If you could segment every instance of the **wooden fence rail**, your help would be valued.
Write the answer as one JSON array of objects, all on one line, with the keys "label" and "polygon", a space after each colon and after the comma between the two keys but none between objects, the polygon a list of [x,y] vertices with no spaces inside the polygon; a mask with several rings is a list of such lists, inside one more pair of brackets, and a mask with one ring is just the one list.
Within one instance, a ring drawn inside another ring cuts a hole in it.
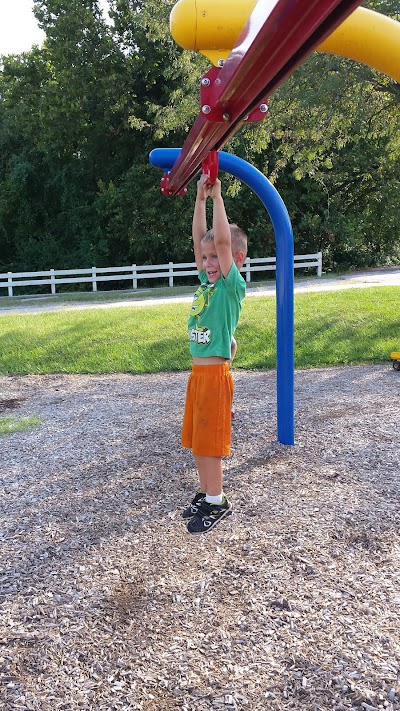
[{"label": "wooden fence rail", "polygon": [[[91,283],[93,292],[97,292],[97,284],[102,282],[121,281],[131,282],[130,288],[137,290],[139,280],[155,278],[167,279],[169,287],[174,287],[174,279],[182,277],[197,276],[196,262],[184,263],[170,263],[159,265],[144,265],[140,266],[133,264],[128,266],[110,267],[93,267],[85,269],[50,270],[34,272],[14,272],[0,273],[0,289],[7,289],[9,297],[14,296],[14,289],[20,287],[34,286],[38,287],[50,286],[51,294],[56,294],[56,290],[63,284],[82,283]],[[245,263],[241,271],[245,276],[246,281],[250,282],[252,273],[272,270],[276,270],[276,261],[274,256],[264,258],[246,258]],[[294,256],[294,268],[317,268],[317,275],[322,276],[322,252],[316,254],[298,255]]]}]

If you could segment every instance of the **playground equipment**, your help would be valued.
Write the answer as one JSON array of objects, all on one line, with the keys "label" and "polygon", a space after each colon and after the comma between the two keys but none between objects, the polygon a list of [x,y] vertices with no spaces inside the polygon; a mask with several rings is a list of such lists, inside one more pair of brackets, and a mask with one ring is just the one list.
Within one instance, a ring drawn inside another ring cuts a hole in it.
[{"label": "playground equipment", "polygon": [[[369,64],[400,80],[400,24],[375,13],[370,15],[363,12],[343,31],[343,26],[362,0],[307,0],[307,4],[294,0],[240,0],[180,0],[171,12],[171,25],[175,39],[189,49],[201,51],[215,64],[200,81],[200,112],[181,150],[176,149],[174,156],[165,152],[175,149],[157,149],[150,154],[151,163],[167,171],[163,176],[161,186],[163,194],[170,196],[184,194],[187,185],[196,175],[211,152],[219,151],[244,122],[261,120],[267,113],[267,97],[315,50],[339,53]],[[281,247],[281,236],[278,225],[286,219],[287,209],[278,201],[271,206],[267,189],[264,203],[271,216],[278,204],[274,227],[277,243],[277,393],[278,439],[282,444],[294,444],[293,240],[290,223]],[[339,32],[333,40],[334,29]],[[236,174],[230,165],[230,172]],[[365,38],[366,27],[369,33]]]},{"label": "playground equipment", "polygon": [[[202,162],[211,150],[219,150],[255,111],[265,115],[266,99],[326,38],[339,25],[361,4],[361,0],[308,0],[306,5],[295,0],[277,0],[269,2],[259,0],[253,10],[229,55],[219,68],[214,67],[201,79],[201,110],[185,142],[179,157],[168,176],[168,190],[171,195],[178,195],[188,182],[192,180],[199,170]],[[203,12],[207,12],[212,0],[202,0],[205,4]],[[227,13],[228,17],[233,11],[233,7],[242,3],[232,2]]]},{"label": "playground equipment", "polygon": [[390,357],[392,359],[393,365],[394,370],[399,371],[400,371],[400,352],[394,352],[391,352]]},{"label": "playground equipment", "polygon": [[[171,34],[175,41],[185,49],[198,51],[208,58],[214,66],[221,66],[221,62],[227,59],[257,1],[258,0],[243,0],[239,3],[232,3],[232,0],[219,0],[211,3],[206,0],[179,0],[172,10],[170,22]],[[400,24],[390,18],[366,8],[359,7],[315,49],[319,52],[335,54],[366,64],[379,70],[400,82]]]}]

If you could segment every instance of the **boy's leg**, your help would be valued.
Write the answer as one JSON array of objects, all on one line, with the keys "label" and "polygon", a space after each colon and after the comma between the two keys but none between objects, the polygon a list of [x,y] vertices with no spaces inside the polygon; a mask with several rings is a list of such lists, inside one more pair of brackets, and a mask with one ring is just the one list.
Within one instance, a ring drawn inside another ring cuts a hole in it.
[{"label": "boy's leg", "polygon": [[222,462],[222,458],[220,457],[203,456],[194,454],[194,457],[198,471],[201,491],[205,491],[210,496],[218,496],[222,494],[222,483],[223,477]]},{"label": "boy's leg", "polygon": [[[183,518],[188,518],[192,510],[196,508],[196,512],[188,524],[188,530],[193,533],[199,533],[208,531],[224,516],[231,513],[232,506],[223,494],[222,487],[223,475],[222,456],[228,456],[230,452],[231,421],[230,412],[232,402],[233,388],[232,376],[228,364],[221,366],[193,366],[192,372],[195,376],[196,388],[193,400],[193,416],[190,443],[188,438],[183,439],[182,443],[192,449],[199,476],[200,490],[191,504],[183,513]],[[218,407],[210,410],[210,392],[214,393]],[[216,456],[208,454],[206,450],[218,452]],[[205,496],[201,497],[201,492],[205,492]],[[206,453],[198,455],[198,451]]]}]

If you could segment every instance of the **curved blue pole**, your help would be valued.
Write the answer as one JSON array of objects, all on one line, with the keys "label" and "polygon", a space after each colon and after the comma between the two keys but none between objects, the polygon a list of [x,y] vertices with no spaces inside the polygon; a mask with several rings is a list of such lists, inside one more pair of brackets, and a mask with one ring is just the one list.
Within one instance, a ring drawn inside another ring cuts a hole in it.
[{"label": "curved blue pole", "polygon": [[[276,242],[276,287],[277,341],[277,439],[283,444],[294,445],[294,291],[294,258],[293,235],[289,216],[285,204],[276,189],[260,171],[243,159],[219,150],[219,168],[233,175],[250,187],[262,201],[272,221]],[[180,152],[177,148],[153,149],[149,157],[151,164],[167,172],[171,170]]]}]

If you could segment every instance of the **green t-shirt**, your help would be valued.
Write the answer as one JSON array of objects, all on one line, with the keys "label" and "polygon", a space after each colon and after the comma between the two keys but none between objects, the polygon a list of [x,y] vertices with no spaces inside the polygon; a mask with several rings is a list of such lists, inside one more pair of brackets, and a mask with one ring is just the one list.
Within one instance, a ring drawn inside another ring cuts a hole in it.
[{"label": "green t-shirt", "polygon": [[188,322],[191,356],[202,357],[218,356],[229,359],[231,355],[231,341],[239,319],[246,290],[246,283],[234,263],[226,277],[222,276],[213,284],[208,283],[206,274],[203,269],[199,274],[200,286],[195,293]]}]

